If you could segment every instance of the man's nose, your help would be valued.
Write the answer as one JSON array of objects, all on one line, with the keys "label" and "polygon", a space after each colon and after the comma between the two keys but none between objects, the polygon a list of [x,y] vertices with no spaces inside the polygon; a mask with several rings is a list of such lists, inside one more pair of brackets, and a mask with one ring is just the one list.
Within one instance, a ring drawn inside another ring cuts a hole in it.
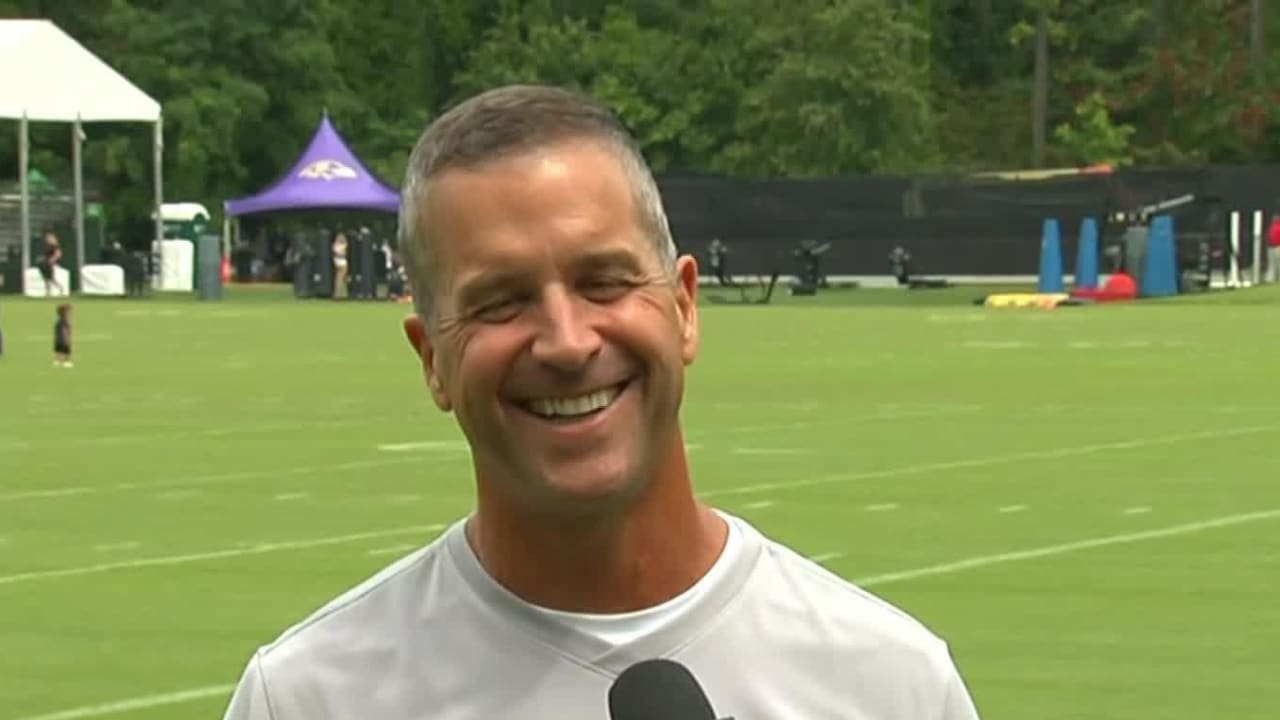
[{"label": "man's nose", "polygon": [[591,323],[590,310],[583,305],[582,300],[561,288],[553,288],[546,291],[540,305],[539,329],[532,347],[532,353],[535,359],[557,369],[570,371],[582,369],[601,349],[602,339]]}]

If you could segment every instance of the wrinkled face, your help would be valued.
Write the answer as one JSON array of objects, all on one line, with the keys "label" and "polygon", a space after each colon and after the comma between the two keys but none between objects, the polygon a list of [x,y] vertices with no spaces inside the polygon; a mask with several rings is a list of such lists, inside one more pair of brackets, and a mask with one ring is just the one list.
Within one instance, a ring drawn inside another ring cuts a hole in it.
[{"label": "wrinkled face", "polygon": [[699,341],[694,302],[698,273],[692,257],[679,258],[674,278],[666,272],[640,225],[624,168],[608,150],[591,142],[570,142],[470,169],[452,169],[434,180],[427,191],[423,216],[436,247],[436,321],[430,330],[417,316],[406,320],[407,335],[420,356],[433,398],[442,409],[454,411],[470,443],[480,483],[524,506],[548,510],[582,508],[633,496],[652,479],[656,468],[681,443],[676,429],[685,366],[694,359]]}]

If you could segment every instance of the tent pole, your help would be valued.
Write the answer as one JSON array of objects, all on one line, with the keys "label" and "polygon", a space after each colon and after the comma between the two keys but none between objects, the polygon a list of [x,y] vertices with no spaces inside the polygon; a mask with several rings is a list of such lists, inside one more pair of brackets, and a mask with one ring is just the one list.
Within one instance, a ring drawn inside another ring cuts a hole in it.
[{"label": "tent pole", "polygon": [[30,245],[31,227],[28,172],[29,158],[29,128],[28,119],[24,111],[19,124],[19,156],[20,198],[20,240],[22,271],[19,282],[20,290],[25,293],[27,289],[25,285],[26,271],[31,265],[31,249]]},{"label": "tent pole", "polygon": [[85,263],[84,208],[84,200],[82,154],[82,146],[84,135],[79,115],[78,114],[72,128],[73,171],[75,203],[74,216],[75,221],[76,263],[74,267],[73,284],[78,292],[83,290],[83,270]]},{"label": "tent pole", "polygon": [[154,229],[153,252],[159,251],[156,243],[164,239],[162,210],[163,200],[163,181],[162,168],[163,146],[163,119],[160,115],[154,125],[153,158],[154,188]]}]

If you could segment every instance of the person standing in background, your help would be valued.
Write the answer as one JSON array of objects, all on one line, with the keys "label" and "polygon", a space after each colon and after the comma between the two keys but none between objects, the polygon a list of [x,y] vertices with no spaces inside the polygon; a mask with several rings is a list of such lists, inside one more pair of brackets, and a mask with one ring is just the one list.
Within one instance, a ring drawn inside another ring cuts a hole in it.
[{"label": "person standing in background", "polygon": [[332,246],[334,269],[334,285],[333,296],[336,300],[340,291],[345,295],[350,296],[346,289],[348,270],[348,241],[343,233],[339,232],[335,237]]},{"label": "person standing in background", "polygon": [[54,327],[54,367],[62,367],[69,368],[74,366],[71,359],[72,351],[72,332],[71,323],[72,305],[64,303],[59,305],[56,310],[57,314],[57,320]]},{"label": "person standing in background", "polygon": [[54,232],[50,231],[45,233],[40,267],[40,271],[45,284],[46,296],[53,296],[55,287],[58,295],[63,294],[63,289],[56,279],[56,270],[59,262],[63,255],[58,240]]}]

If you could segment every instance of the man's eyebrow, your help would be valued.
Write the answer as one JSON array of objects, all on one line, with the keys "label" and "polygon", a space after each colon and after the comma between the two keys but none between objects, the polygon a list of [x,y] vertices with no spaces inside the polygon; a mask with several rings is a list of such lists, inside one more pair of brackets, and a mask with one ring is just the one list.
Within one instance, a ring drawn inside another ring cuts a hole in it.
[{"label": "man's eyebrow", "polygon": [[463,279],[457,287],[457,296],[461,305],[465,307],[483,301],[489,296],[505,287],[510,287],[519,281],[514,273],[498,270],[477,273]]},{"label": "man's eyebrow", "polygon": [[639,271],[641,267],[641,262],[634,252],[626,249],[618,248],[614,249],[604,249],[589,253],[576,260],[574,264],[577,270],[582,271],[617,269],[629,271]]}]

